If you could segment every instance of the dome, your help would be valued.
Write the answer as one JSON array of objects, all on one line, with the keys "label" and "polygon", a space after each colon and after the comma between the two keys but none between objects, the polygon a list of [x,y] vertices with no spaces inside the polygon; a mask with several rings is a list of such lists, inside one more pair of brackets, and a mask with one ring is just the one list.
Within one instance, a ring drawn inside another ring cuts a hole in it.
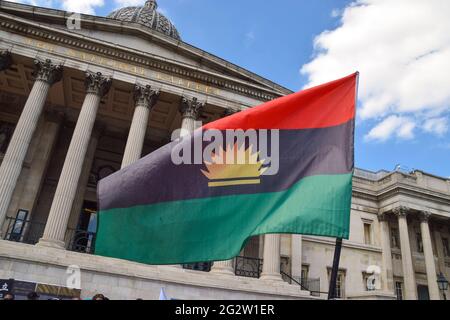
[{"label": "dome", "polygon": [[147,27],[153,30],[155,30],[171,37],[178,40],[181,40],[180,36],[177,30],[173,24],[162,14],[157,11],[157,6],[156,0],[147,0],[143,6],[135,6],[125,7],[112,12],[106,17],[119,20],[126,22],[131,22],[138,23]]}]

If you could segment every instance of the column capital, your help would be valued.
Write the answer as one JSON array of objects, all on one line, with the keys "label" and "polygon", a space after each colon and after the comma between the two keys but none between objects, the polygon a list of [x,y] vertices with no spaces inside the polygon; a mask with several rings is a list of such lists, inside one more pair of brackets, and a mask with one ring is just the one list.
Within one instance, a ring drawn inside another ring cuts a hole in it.
[{"label": "column capital", "polygon": [[406,217],[408,214],[410,210],[411,209],[405,206],[401,206],[396,208],[395,208],[392,210],[393,214],[397,216],[398,217]]},{"label": "column capital", "polygon": [[192,98],[182,97],[180,105],[180,109],[179,109],[181,113],[183,118],[190,118],[196,120],[200,117],[201,112],[202,112],[205,105],[204,101],[199,103],[198,98],[194,97]]},{"label": "column capital", "polygon": [[52,63],[51,59],[42,60],[37,58],[34,62],[35,69],[32,75],[36,81],[42,81],[52,85],[57,82],[58,82],[62,79],[63,67],[61,64],[57,65]]},{"label": "column capital", "polygon": [[160,94],[160,92],[161,91],[152,89],[150,85],[145,85],[136,84],[134,88],[134,99],[136,106],[143,106],[151,110],[154,106],[155,105]]},{"label": "column capital", "polygon": [[420,212],[419,213],[419,217],[421,222],[425,222],[428,223],[431,216],[431,213],[426,211],[422,211]]},{"label": "column capital", "polygon": [[87,93],[92,93],[101,97],[105,96],[109,91],[111,87],[112,81],[110,77],[107,77],[103,76],[101,72],[93,73],[95,72],[87,71],[85,75],[86,77],[85,81],[85,85]]},{"label": "column capital", "polygon": [[1,50],[0,53],[0,71],[8,69],[11,66],[12,62],[12,58],[11,54],[9,50]]}]

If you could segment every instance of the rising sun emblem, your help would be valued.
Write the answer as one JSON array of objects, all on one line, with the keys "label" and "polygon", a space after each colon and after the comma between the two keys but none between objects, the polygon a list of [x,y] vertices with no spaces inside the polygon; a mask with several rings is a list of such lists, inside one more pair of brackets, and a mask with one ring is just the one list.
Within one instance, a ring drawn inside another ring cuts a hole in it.
[{"label": "rising sun emblem", "polygon": [[255,185],[261,183],[261,177],[268,168],[263,167],[264,160],[259,159],[259,152],[254,152],[251,145],[248,149],[245,149],[245,144],[239,147],[235,144],[234,146],[228,145],[226,151],[220,148],[218,154],[213,153],[211,156],[211,161],[205,161],[205,165],[208,171],[202,170],[202,172],[210,181],[208,185],[210,187],[220,187],[244,185]]}]

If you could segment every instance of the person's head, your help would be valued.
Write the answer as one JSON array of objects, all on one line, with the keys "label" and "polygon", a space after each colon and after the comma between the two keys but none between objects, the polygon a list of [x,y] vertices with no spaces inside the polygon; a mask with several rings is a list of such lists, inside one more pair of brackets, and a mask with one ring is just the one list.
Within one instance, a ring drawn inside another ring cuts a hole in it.
[{"label": "person's head", "polygon": [[97,294],[91,299],[94,300],[106,300],[105,296],[102,294]]},{"label": "person's head", "polygon": [[14,294],[10,293],[6,293],[3,298],[3,300],[15,300],[15,298]]},{"label": "person's head", "polygon": [[30,292],[27,296],[28,300],[39,300],[40,297],[39,294],[33,291],[34,292]]}]

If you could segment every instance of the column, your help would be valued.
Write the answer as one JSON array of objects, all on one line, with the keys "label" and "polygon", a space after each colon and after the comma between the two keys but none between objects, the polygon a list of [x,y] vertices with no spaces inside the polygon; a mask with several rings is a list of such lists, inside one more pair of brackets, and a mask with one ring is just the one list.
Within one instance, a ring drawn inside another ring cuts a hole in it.
[{"label": "column", "polygon": [[[214,263],[211,270],[212,273],[217,273],[222,274],[233,275],[235,274],[234,269],[234,261],[232,258],[231,260],[223,261],[218,261],[214,262]],[[226,109],[223,116],[224,117],[230,116],[237,112],[232,109]]]},{"label": "column", "polygon": [[[179,108],[180,113],[182,118],[181,131],[181,137],[185,136],[192,133],[196,128],[196,121],[198,120],[205,105],[205,103],[200,103],[196,97],[190,98],[182,97]],[[170,265],[173,267],[180,268],[180,265]]]},{"label": "column", "polygon": [[405,297],[406,300],[417,300],[417,290],[415,277],[415,273],[413,265],[411,249],[408,230],[407,216],[409,209],[404,207],[400,207],[393,210],[394,214],[396,214],[398,218],[402,261],[403,275],[404,279]]},{"label": "column", "polygon": [[77,188],[95,120],[99,104],[103,96],[109,91],[111,84],[111,79],[105,77],[100,73],[87,72],[86,77],[86,88],[87,92],[73,135],[66,157],[47,221],[43,237],[39,240],[39,245],[65,249],[65,244],[64,239],[71,210],[76,194]]},{"label": "column", "polygon": [[421,222],[420,226],[425,260],[426,269],[428,286],[430,300],[440,300],[440,294],[437,282],[436,268],[431,239],[431,235],[429,225],[429,219],[431,214],[427,212],[421,212],[420,214]]},{"label": "column", "polygon": [[[68,228],[71,229],[76,230],[79,220],[81,211],[83,206],[87,188],[88,186],[90,175],[92,171],[92,166],[95,159],[95,156],[99,140],[102,134],[105,127],[102,123],[97,122],[94,127],[84,161],[83,166],[80,177],[74,202],[72,206],[71,213],[68,222]],[[66,230],[66,235],[65,237],[66,243],[72,241],[73,234],[69,234]]]},{"label": "column", "polygon": [[392,254],[390,236],[389,222],[388,221],[387,213],[381,213],[378,217],[380,224],[380,234],[382,253],[382,289],[385,291],[394,292],[393,277],[393,269]]},{"label": "column", "polygon": [[126,146],[122,163],[122,168],[123,168],[135,162],[141,158],[150,112],[156,102],[159,95],[159,91],[152,90],[149,85],[146,86],[136,85],[134,97],[135,101],[135,110]]},{"label": "column", "polygon": [[296,280],[298,279],[303,280],[301,279],[302,273],[302,236],[300,235],[292,235],[291,242],[291,273],[292,277]]},{"label": "column", "polygon": [[33,74],[35,81],[14,132],[0,168],[0,226],[2,225],[18,179],[20,174],[27,151],[41,115],[50,87],[61,79],[62,75],[62,66],[53,64],[48,58],[46,61],[35,60],[35,71]]},{"label": "column", "polygon": [[280,270],[280,254],[281,238],[279,234],[266,234],[264,242],[264,250],[263,271],[261,276],[261,280],[282,281]]},{"label": "column", "polygon": [[181,127],[182,131],[182,136],[191,133],[195,130],[195,122],[198,120],[205,105],[205,103],[200,103],[196,97],[191,99],[183,97],[181,101],[180,107],[180,111],[182,115],[182,123]]}]

